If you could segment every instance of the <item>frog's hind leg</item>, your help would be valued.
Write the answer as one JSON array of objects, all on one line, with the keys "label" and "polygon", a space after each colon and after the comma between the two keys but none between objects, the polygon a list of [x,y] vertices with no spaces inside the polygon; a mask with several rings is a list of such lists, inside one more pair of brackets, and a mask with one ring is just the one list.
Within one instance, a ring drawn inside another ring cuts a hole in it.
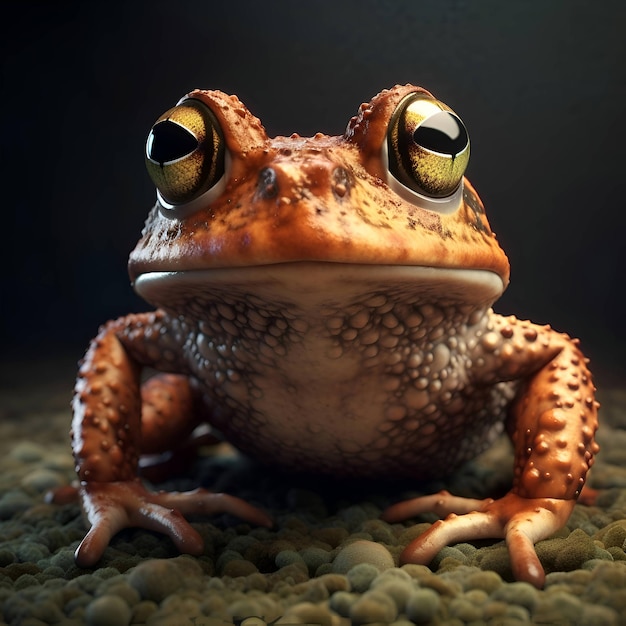
[{"label": "frog's hind leg", "polygon": [[[545,573],[534,548],[535,543],[550,536],[564,526],[576,503],[599,448],[594,438],[597,427],[597,408],[591,376],[577,342],[563,335],[524,323],[519,326],[526,334],[516,338],[512,325],[504,329],[503,336],[512,338],[513,344],[502,349],[498,357],[502,362],[495,368],[501,377],[517,366],[511,362],[514,354],[518,360],[522,357],[515,346],[523,346],[524,337],[532,344],[542,332],[547,348],[551,341],[560,348],[556,355],[528,377],[511,406],[509,428],[515,451],[514,483],[510,492],[497,500],[467,501],[445,494],[438,494],[431,500],[423,498],[396,505],[383,514],[386,521],[395,521],[425,510],[435,511],[446,518],[437,522],[425,533],[410,542],[400,557],[402,562],[428,564],[443,546],[460,541],[489,538],[504,538],[507,544],[513,573],[516,579],[528,582],[539,588],[545,583]],[[538,352],[536,348],[526,352],[531,362]],[[592,491],[584,500],[594,500]],[[505,323],[515,325],[510,318]]]},{"label": "frog's hind leg", "polygon": [[141,475],[153,481],[158,481],[172,475],[184,472],[195,457],[194,453],[200,446],[218,444],[221,440],[212,433],[206,425],[208,411],[202,395],[187,376],[173,374],[157,374],[146,380],[141,387],[142,406],[141,425],[141,457],[139,463]]},{"label": "frog's hind leg", "polygon": [[[160,482],[174,475],[183,473],[193,461],[197,447],[219,443],[222,441],[202,425],[206,419],[208,411],[201,394],[186,376],[170,374],[156,374],[145,381],[141,388],[142,405],[141,410],[141,454],[139,465],[141,476],[153,482]],[[77,483],[59,488],[46,494],[46,500],[58,504],[66,504],[79,499],[79,488]]]}]

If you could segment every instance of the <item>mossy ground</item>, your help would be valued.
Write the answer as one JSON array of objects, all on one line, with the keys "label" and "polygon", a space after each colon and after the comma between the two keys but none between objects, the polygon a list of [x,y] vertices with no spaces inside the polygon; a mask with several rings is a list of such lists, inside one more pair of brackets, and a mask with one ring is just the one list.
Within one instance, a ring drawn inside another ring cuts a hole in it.
[{"label": "mossy ground", "polygon": [[427,526],[430,518],[390,525],[378,519],[385,505],[410,493],[446,488],[463,495],[485,496],[505,489],[513,467],[510,449],[504,440],[457,475],[428,485],[352,483],[286,476],[234,456],[216,456],[206,449],[186,476],[169,482],[165,488],[190,489],[201,483],[244,497],[269,511],[277,522],[274,530],[254,528],[226,516],[193,522],[205,540],[205,554],[198,558],[177,555],[169,539],[135,528],[117,534],[95,570],[81,570],[74,565],[73,552],[86,530],[77,504],[54,506],[43,501],[46,491],[74,479],[69,443],[71,371],[39,363],[2,389],[0,440],[0,617],[6,624],[142,624],[169,625],[242,623],[243,618],[257,618],[256,625],[269,622],[343,625],[352,623],[439,624],[493,623],[621,624],[626,608],[626,389],[603,390],[600,437],[602,449],[592,474],[591,483],[602,491],[595,507],[577,506],[566,527],[536,547],[548,575],[544,591],[512,580],[506,548],[501,540],[464,543],[443,549],[428,568],[421,566],[396,567],[402,547]]}]

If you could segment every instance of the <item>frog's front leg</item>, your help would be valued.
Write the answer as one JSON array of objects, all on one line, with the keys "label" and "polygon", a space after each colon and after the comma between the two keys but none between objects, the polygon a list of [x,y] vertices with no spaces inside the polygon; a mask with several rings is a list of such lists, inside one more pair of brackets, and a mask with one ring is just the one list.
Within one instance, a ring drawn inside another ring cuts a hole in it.
[{"label": "frog's front leg", "polygon": [[527,382],[518,394],[511,408],[508,426],[515,450],[515,473],[513,489],[499,500],[467,500],[444,493],[399,503],[384,511],[386,521],[398,521],[429,510],[446,517],[408,545],[400,557],[403,562],[428,564],[441,548],[451,543],[473,539],[502,537],[506,539],[515,578],[543,587],[545,574],[534,548],[536,542],[548,537],[565,525],[584,484],[587,473],[599,448],[594,439],[597,423],[597,408],[591,376],[576,341],[548,329],[510,318],[495,317],[493,332],[482,340],[489,353],[483,356],[487,369],[500,380],[526,378]]},{"label": "frog's front leg", "polygon": [[[137,477],[138,459],[143,451],[160,452],[163,437],[154,433],[156,427],[161,419],[168,439],[174,444],[189,434],[197,422],[192,399],[193,393],[180,377],[168,379],[168,392],[149,387],[143,396],[153,400],[146,404],[145,416],[148,427],[145,443],[142,436],[142,402],[140,388],[140,373],[142,364],[165,370],[158,344],[165,314],[159,312],[128,316],[104,326],[87,351],[79,373],[73,403],[74,414],[72,429],[73,450],[80,484],[79,491],[84,511],[92,527],[76,551],[76,561],[81,566],[90,566],[99,560],[113,535],[125,527],[142,527],[169,535],[181,552],[199,554],[203,547],[200,537],[182,515],[196,513],[209,515],[227,512],[259,525],[271,526],[271,521],[265,513],[237,498],[200,489],[185,493],[154,493],[145,488]],[[166,408],[173,412],[169,415],[162,413]]]}]

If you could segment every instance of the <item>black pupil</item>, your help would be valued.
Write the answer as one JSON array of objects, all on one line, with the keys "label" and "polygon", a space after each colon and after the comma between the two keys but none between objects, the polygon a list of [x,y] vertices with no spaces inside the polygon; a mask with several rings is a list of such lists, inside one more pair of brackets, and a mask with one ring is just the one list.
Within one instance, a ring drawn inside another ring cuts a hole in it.
[{"label": "black pupil", "polygon": [[449,113],[442,111],[426,119],[415,131],[413,136],[415,143],[428,150],[442,154],[448,154],[453,156],[461,152],[466,147],[468,140],[467,133],[464,127],[455,116]]},{"label": "black pupil", "polygon": [[196,149],[198,145],[198,141],[189,131],[177,124],[168,120],[163,120],[155,125],[152,130],[149,145],[148,155],[150,159],[162,165],[188,155]]}]

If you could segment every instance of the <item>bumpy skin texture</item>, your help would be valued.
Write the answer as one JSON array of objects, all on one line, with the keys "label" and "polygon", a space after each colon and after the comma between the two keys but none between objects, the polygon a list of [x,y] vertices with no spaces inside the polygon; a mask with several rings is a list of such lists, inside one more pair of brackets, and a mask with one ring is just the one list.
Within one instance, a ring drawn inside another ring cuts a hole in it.
[{"label": "bumpy skin texture", "polygon": [[[201,490],[185,494],[151,494],[137,479],[140,454],[155,454],[183,443],[200,423],[209,423],[244,452],[283,467],[351,476],[425,477],[449,472],[485,449],[506,424],[515,446],[515,481],[511,492],[501,500],[470,501],[445,493],[393,505],[383,516],[392,523],[432,509],[446,518],[405,548],[403,561],[426,563],[447,543],[483,537],[506,537],[516,578],[542,586],[544,574],[533,545],[564,525],[582,488],[596,452],[597,405],[590,373],[576,341],[549,328],[495,314],[490,307],[508,283],[509,264],[489,227],[481,201],[466,179],[454,210],[440,212],[430,204],[397,195],[391,188],[382,149],[393,113],[406,96],[424,90],[408,85],[381,92],[350,121],[344,137],[268,138],[260,124],[235,97],[212,91],[194,91],[189,96],[208,104],[222,130],[229,160],[221,193],[180,207],[154,206],[128,266],[137,292],[158,308],[155,312],[127,316],[104,326],[88,350],[77,380],[72,435],[83,506],[92,527],[76,554],[81,566],[96,563],[114,532],[128,525],[142,526],[169,534],[182,551],[201,553],[201,540],[181,514],[228,511],[257,524],[272,524],[267,515],[238,499]],[[139,386],[143,366],[170,373]]]}]

